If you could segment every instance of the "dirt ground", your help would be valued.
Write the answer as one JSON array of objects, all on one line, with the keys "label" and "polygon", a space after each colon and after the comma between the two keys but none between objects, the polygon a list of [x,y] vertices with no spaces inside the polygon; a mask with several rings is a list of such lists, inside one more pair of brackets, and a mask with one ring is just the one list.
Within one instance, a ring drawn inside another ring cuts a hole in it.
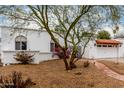
[{"label": "dirt ground", "polygon": [[90,63],[89,67],[85,68],[83,66],[83,62],[85,61],[81,61],[77,62],[77,66],[79,67],[73,70],[68,72],[64,70],[64,62],[63,64],[62,60],[53,60],[51,61],[47,61],[39,63],[41,64],[33,65],[11,65],[3,67],[0,67],[0,74],[3,75],[7,75],[14,71],[21,72],[22,72],[23,78],[28,78],[29,76],[32,80],[32,81],[36,83],[37,84],[31,87],[40,88],[88,88],[93,87],[97,88],[101,87],[102,88],[106,88],[110,87],[113,88],[120,87],[124,87],[124,82],[107,76],[105,75],[94,66],[95,65]]},{"label": "dirt ground", "polygon": [[110,60],[111,59],[107,60],[101,60],[97,61],[100,62],[104,64],[114,71],[120,74],[124,75],[124,62],[121,61],[124,61],[124,59],[120,59],[118,63],[117,65],[117,63],[114,59]]},{"label": "dirt ground", "polygon": [[124,63],[124,58],[117,58],[119,59],[115,58],[104,58],[100,59],[96,59],[99,60],[110,61],[115,63],[119,62],[117,63]]}]

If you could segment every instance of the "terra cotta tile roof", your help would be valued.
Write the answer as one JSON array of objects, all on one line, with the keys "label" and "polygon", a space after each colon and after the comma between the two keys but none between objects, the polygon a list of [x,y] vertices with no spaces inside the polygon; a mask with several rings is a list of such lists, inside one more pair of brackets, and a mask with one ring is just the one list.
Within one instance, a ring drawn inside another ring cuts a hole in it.
[{"label": "terra cotta tile roof", "polygon": [[121,42],[116,40],[96,40],[96,43],[99,44],[121,44]]}]

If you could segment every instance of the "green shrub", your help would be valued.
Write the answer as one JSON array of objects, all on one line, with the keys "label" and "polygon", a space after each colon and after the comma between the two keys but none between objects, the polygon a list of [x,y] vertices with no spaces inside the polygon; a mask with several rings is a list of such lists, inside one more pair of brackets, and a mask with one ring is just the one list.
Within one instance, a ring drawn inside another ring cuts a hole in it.
[{"label": "green shrub", "polygon": [[22,63],[23,64],[30,64],[33,60],[33,56],[35,55],[32,55],[23,51],[16,53],[15,57],[13,58],[16,60]]},{"label": "green shrub", "polygon": [[16,72],[14,71],[11,75],[7,76],[1,76],[0,79],[0,87],[3,88],[27,88],[32,86],[36,84],[33,82],[31,82],[33,81],[29,78],[25,80],[22,79],[22,73],[18,72]]}]

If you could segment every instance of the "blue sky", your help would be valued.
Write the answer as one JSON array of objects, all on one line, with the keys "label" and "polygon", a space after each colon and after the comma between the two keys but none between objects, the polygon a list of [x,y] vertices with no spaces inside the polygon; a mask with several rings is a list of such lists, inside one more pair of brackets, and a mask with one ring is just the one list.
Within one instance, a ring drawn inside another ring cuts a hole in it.
[{"label": "blue sky", "polygon": [[0,25],[4,26],[7,25],[7,20],[6,22],[7,18],[4,16],[0,16]]},{"label": "blue sky", "polygon": [[0,17],[0,25],[2,25],[4,20],[4,19],[1,15]]}]

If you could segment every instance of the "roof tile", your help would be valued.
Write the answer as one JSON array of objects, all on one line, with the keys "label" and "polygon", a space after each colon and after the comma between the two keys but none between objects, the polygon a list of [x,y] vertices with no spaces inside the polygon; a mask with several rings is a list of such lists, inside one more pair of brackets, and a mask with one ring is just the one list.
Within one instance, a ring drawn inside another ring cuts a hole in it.
[{"label": "roof tile", "polygon": [[123,44],[119,41],[115,40],[103,40],[99,39],[101,40],[96,40],[96,43],[99,44],[114,44],[118,45],[119,44]]}]

